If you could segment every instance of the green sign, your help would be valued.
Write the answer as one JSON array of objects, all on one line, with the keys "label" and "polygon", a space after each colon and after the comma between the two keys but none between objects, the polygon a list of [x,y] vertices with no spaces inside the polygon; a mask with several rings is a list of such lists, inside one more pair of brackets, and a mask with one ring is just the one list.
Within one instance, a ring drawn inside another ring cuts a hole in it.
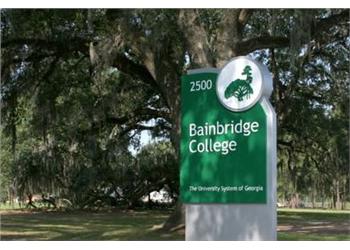
[{"label": "green sign", "polygon": [[244,57],[240,60],[231,62],[221,70],[219,75],[214,69],[209,70],[195,71],[191,74],[182,77],[181,96],[181,111],[182,115],[181,136],[181,157],[180,190],[181,198],[184,203],[266,203],[267,123],[265,111],[259,101],[264,91],[263,85],[264,73],[254,61]]}]

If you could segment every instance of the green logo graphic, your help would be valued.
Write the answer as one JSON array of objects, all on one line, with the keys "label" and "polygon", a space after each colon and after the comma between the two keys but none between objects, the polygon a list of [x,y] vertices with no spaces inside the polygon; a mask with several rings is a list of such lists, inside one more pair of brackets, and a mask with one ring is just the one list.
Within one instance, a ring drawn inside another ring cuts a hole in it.
[{"label": "green logo graphic", "polygon": [[251,70],[252,70],[250,66],[246,66],[243,71],[242,74],[243,76],[246,75],[246,79],[245,80],[241,79],[237,79],[231,82],[226,89],[224,95],[225,93],[225,98],[227,99],[233,96],[237,98],[239,102],[240,101],[243,101],[244,98],[249,99],[251,94],[253,94],[253,90],[251,86],[249,85],[251,84],[253,79],[251,75],[252,75]]}]

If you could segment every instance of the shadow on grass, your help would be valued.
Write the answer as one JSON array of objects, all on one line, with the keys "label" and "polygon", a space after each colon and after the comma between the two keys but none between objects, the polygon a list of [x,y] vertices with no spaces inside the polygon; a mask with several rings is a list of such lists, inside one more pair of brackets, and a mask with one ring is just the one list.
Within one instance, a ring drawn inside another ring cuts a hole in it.
[{"label": "shadow on grass", "polygon": [[53,213],[55,212],[46,213],[4,214],[1,217],[1,239],[4,240],[183,240],[184,236],[182,232],[166,233],[153,229],[155,225],[163,223],[169,215],[171,211],[115,211],[111,212],[96,213],[90,212]]},{"label": "shadow on grass", "polygon": [[278,211],[278,240],[350,240],[350,211],[337,211],[325,210],[297,209],[293,210],[286,209]]}]

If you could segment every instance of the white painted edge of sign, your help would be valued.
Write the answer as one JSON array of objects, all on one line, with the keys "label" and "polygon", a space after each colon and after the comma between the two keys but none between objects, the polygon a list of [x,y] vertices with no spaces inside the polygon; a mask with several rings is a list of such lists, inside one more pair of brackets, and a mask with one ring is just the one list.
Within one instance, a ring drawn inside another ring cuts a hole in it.
[{"label": "white painted edge of sign", "polygon": [[274,228],[274,235],[272,240],[277,240],[277,129],[276,114],[274,109],[268,99],[264,96],[260,99],[260,103],[266,114],[267,132],[266,139],[267,137],[267,156],[266,161],[267,171],[267,184],[272,186],[266,190],[272,190],[273,193],[269,195],[267,194],[267,201],[267,205],[269,202],[274,210],[272,219],[273,219],[272,223]]},{"label": "white painted edge of sign", "polygon": [[200,68],[198,69],[192,69],[187,71],[187,75],[195,74],[204,73],[219,73],[221,69],[213,68]]}]

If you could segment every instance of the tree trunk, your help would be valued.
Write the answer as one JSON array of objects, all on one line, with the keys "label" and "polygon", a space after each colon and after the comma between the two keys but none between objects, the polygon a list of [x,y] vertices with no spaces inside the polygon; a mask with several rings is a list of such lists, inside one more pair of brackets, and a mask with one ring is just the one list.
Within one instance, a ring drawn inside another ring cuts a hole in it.
[{"label": "tree trunk", "polygon": [[[200,20],[200,16],[198,10],[180,10],[178,17],[178,24],[184,34],[185,45],[186,49],[190,56],[191,68],[222,67],[231,58],[237,55],[238,44],[242,38],[242,28],[246,23],[251,13],[250,11],[237,10],[227,10],[223,11],[222,19],[218,25],[219,29],[218,36],[214,44],[211,44],[209,37]],[[171,133],[171,138],[178,157],[178,165],[180,166],[179,158],[181,132],[180,109],[180,78],[176,72],[172,79],[177,79],[169,89],[168,95],[171,108],[173,127]],[[163,228],[169,230],[181,227],[185,222],[185,208],[179,199],[175,208],[175,211],[164,224]]]},{"label": "tree trunk", "polygon": [[[169,92],[169,101],[171,105],[171,118],[172,122],[171,137],[171,141],[175,151],[177,165],[180,167],[180,149],[181,127],[181,118],[180,109],[181,105],[180,101],[181,87],[180,89],[181,84],[179,76],[174,75],[174,81],[176,81],[175,86],[172,86],[171,94]],[[185,220],[185,209],[179,198],[178,200],[175,209],[174,213],[170,216],[164,224],[163,227],[164,230],[169,231],[184,226]]]},{"label": "tree trunk", "polygon": [[312,198],[311,196],[312,202],[312,208],[315,208],[316,201],[315,200],[316,195],[315,194],[315,187],[313,187],[312,194]]},{"label": "tree trunk", "polygon": [[293,209],[298,208],[299,206],[299,194],[297,193],[293,193],[290,203],[290,207]]},{"label": "tree trunk", "polygon": [[175,208],[174,212],[172,214],[163,225],[163,229],[167,231],[173,231],[185,227],[185,208],[181,201],[178,201]]},{"label": "tree trunk", "polygon": [[347,195],[346,190],[346,181],[344,181],[343,184],[344,184],[343,186],[343,190],[342,195],[343,193],[342,198],[342,204],[341,209],[344,210],[346,209],[346,193]]},{"label": "tree trunk", "polygon": [[10,189],[12,188],[8,188],[8,198],[10,206],[13,206],[13,198],[11,194],[11,193]]},{"label": "tree trunk", "polygon": [[340,185],[339,180],[336,180],[336,195],[335,208],[336,210],[340,210],[341,208],[341,204],[340,189]]}]

